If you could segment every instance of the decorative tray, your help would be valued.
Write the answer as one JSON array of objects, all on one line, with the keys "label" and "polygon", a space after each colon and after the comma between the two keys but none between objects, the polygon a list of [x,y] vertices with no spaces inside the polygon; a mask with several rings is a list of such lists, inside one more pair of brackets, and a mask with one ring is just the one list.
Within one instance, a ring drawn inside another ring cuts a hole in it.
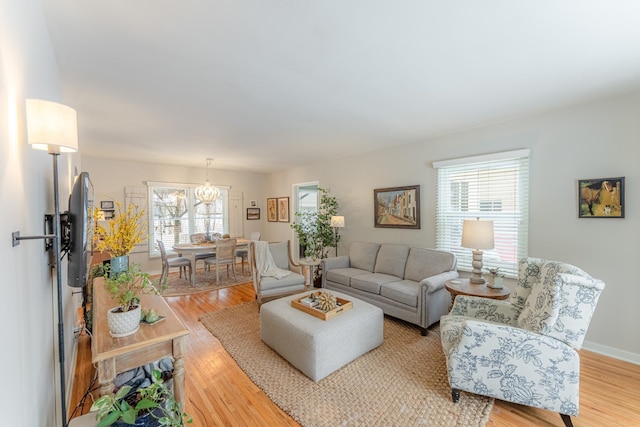
[{"label": "decorative tray", "polygon": [[312,315],[322,320],[328,320],[335,317],[339,314],[349,310],[354,306],[352,302],[342,298],[336,297],[337,305],[335,308],[329,311],[325,312],[316,307],[310,300],[313,295],[318,296],[323,292],[313,292],[302,297],[292,300],[291,303],[292,307]]}]

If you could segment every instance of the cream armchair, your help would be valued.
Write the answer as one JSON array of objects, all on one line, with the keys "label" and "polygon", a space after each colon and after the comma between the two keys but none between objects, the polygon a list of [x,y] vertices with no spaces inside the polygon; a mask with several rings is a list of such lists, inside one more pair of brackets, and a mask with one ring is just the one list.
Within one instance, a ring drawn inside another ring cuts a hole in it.
[{"label": "cream armchair", "polygon": [[[261,305],[264,298],[282,296],[304,291],[306,289],[304,277],[301,270],[301,266],[294,262],[291,253],[289,241],[274,243],[270,243],[258,241],[250,241],[249,247],[252,277],[257,300]],[[259,245],[263,248],[255,248]]]},{"label": "cream armchair", "polygon": [[566,426],[572,426],[571,416],[578,416],[580,359],[577,352],[581,347],[600,295],[605,285],[602,281],[593,278],[579,268],[564,263],[530,258],[519,263],[519,275],[517,285],[509,301],[499,301],[474,297],[457,296],[450,314],[441,317],[441,340],[446,359],[453,401],[458,402],[461,390],[516,403],[559,412]]}]

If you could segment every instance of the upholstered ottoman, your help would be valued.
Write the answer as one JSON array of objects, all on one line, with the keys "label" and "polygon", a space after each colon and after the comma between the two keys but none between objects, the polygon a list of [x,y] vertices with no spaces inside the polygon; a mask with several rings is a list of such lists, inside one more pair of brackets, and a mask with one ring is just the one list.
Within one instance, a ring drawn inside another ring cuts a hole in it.
[{"label": "upholstered ottoman", "polygon": [[261,338],[265,343],[307,376],[316,382],[383,343],[383,312],[379,307],[338,292],[331,292],[336,296],[353,302],[353,308],[328,320],[322,320],[291,306],[291,300],[301,297],[304,293],[278,299],[262,304],[260,312],[260,330]]}]

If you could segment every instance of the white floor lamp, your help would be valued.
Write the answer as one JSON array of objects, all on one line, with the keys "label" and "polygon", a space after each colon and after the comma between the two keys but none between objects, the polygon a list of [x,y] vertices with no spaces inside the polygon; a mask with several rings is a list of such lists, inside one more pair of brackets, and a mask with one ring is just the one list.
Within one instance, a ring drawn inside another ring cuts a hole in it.
[{"label": "white floor lamp", "polygon": [[61,407],[62,427],[66,426],[65,372],[64,363],[65,357],[62,294],[61,251],[61,225],[59,201],[58,156],[64,152],[76,152],[78,147],[76,110],[64,105],[48,101],[33,99],[27,99],[26,104],[27,138],[28,142],[34,149],[45,150],[52,156],[53,164],[54,205],[53,228],[53,234],[33,236],[20,236],[20,231],[12,232],[12,243],[14,247],[20,244],[21,240],[43,239],[52,241],[52,246],[46,245],[54,251],[57,287],[58,331]]},{"label": "white floor lamp", "polygon": [[338,228],[342,228],[345,227],[345,220],[344,216],[332,216],[330,222],[330,226],[334,228],[334,242],[336,257],[338,256],[338,243],[339,237],[338,232]]}]

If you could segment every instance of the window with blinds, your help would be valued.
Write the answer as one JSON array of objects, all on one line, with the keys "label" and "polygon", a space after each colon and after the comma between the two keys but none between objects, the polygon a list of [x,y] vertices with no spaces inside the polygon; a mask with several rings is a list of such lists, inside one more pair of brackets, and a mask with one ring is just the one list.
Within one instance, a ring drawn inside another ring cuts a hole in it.
[{"label": "window with blinds", "polygon": [[223,234],[228,233],[228,187],[215,186],[220,190],[220,197],[208,206],[198,200],[195,196],[196,185],[189,184],[148,182],[149,242],[149,256],[160,256],[159,249],[156,244],[156,240],[162,240],[167,250],[171,250],[173,244],[190,242],[190,235],[196,233],[205,233],[208,227],[211,233],[217,232]]},{"label": "window with blinds", "polygon": [[460,271],[472,271],[472,249],[461,247],[462,228],[464,219],[493,220],[495,249],[483,251],[483,269],[500,267],[507,277],[517,278],[517,260],[527,257],[528,239],[528,209],[529,149],[435,162],[432,164],[437,170],[437,195],[436,232],[437,248],[455,253]]}]

